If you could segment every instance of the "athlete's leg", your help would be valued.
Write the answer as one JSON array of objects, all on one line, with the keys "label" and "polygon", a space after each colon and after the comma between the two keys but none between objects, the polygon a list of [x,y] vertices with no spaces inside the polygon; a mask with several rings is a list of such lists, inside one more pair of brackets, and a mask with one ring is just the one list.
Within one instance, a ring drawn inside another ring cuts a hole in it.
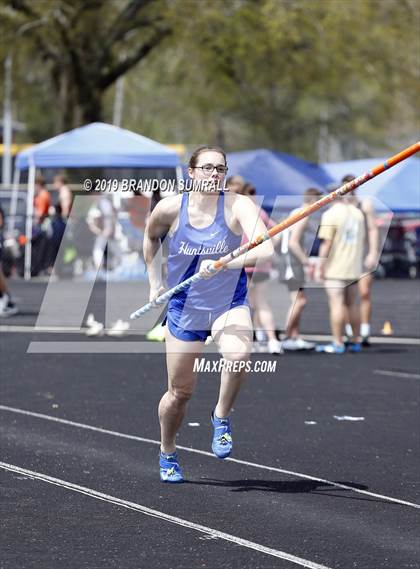
[{"label": "athlete's leg", "polygon": [[251,352],[253,331],[251,318],[248,306],[240,306],[232,309],[217,318],[213,324],[212,329],[212,336],[220,352],[226,363],[226,368],[222,370],[220,388],[218,401],[215,410],[215,415],[221,419],[228,416],[242,384],[245,379],[246,372],[243,367],[249,359],[249,356]]},{"label": "athlete's leg", "polygon": [[175,441],[176,435],[181,425],[186,409],[186,405],[194,390],[196,382],[196,374],[193,369],[195,358],[201,355],[204,346],[204,342],[190,342],[177,339],[169,332],[168,325],[165,327],[166,333],[166,356],[168,375],[168,389],[160,401],[158,410],[161,429],[161,450],[165,453],[173,453],[175,450]]},{"label": "athlete's leg", "polygon": [[345,290],[344,300],[349,316],[349,321],[352,328],[353,334],[353,340],[358,343],[360,339],[359,337],[360,323],[359,308],[357,298],[358,287],[356,283],[347,286],[344,290]]},{"label": "athlete's leg", "polygon": [[330,313],[330,324],[334,342],[341,345],[342,343],[342,335],[344,320],[344,287],[333,287],[326,284],[326,290],[328,298]]},{"label": "athlete's leg", "polygon": [[255,283],[252,278],[248,277],[247,286],[248,292],[247,296],[251,309],[253,325],[255,329],[259,329],[261,326],[256,308],[256,287]]},{"label": "athlete's leg", "polygon": [[252,290],[253,288],[253,301],[254,299],[253,307],[255,311],[256,321],[259,325],[267,334],[269,340],[276,340],[275,327],[273,315],[272,311],[267,301],[267,289],[266,282],[261,282],[253,284]]},{"label": "athlete's leg", "polygon": [[0,264],[0,294],[9,294],[8,288],[7,286],[6,279],[2,270],[1,265]]},{"label": "athlete's leg", "polygon": [[360,309],[361,331],[361,335],[364,337],[368,337],[370,334],[370,326],[372,307],[371,296],[374,277],[373,273],[368,273],[370,274],[365,275],[359,280],[358,284],[360,299]]},{"label": "athlete's leg", "polygon": [[264,330],[264,328],[260,320],[258,311],[257,307],[256,290],[256,284],[253,278],[248,278],[248,293],[247,297],[251,308],[251,314],[255,337],[258,342],[265,342],[268,338]]},{"label": "athlete's leg", "polygon": [[2,270],[1,263],[0,261],[0,316],[11,316],[17,313],[18,310],[13,301],[10,293],[8,288],[6,278]]},{"label": "athlete's leg", "polygon": [[299,336],[300,319],[307,302],[303,289],[296,290],[290,291],[291,305],[290,305],[287,317],[286,336],[289,338],[298,338]]},{"label": "athlete's leg", "polygon": [[106,239],[101,235],[96,237],[93,248],[92,256],[95,268],[98,270],[103,262],[105,251],[106,243]]}]

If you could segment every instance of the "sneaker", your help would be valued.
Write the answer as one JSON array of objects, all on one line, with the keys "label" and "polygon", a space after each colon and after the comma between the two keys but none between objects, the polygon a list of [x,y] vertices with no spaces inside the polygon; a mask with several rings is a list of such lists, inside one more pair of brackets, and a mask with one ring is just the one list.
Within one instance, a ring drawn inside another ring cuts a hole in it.
[{"label": "sneaker", "polygon": [[229,417],[221,419],[214,415],[214,411],[211,416],[211,421],[214,428],[212,444],[212,450],[215,455],[221,459],[227,458],[231,454],[232,448],[232,435],[230,419]]},{"label": "sneaker", "polygon": [[146,334],[146,339],[150,341],[154,341],[163,342],[165,339],[165,328],[160,323],[156,326]]},{"label": "sneaker", "polygon": [[344,354],[346,349],[344,345],[345,344],[337,344],[333,342],[334,343],[318,345],[315,348],[315,349],[317,353],[339,354]]},{"label": "sneaker", "polygon": [[19,311],[18,308],[14,305],[11,306],[9,305],[5,307],[0,311],[0,317],[5,317],[5,318],[18,314]]},{"label": "sneaker", "polygon": [[18,313],[19,311],[15,304],[10,298],[8,294],[3,294],[3,295],[0,299],[0,317],[7,317],[12,316]]},{"label": "sneaker", "polygon": [[367,347],[371,346],[370,340],[368,336],[362,336],[361,339],[361,346],[363,347]]},{"label": "sneaker", "polygon": [[124,335],[129,330],[130,326],[129,322],[124,321],[120,319],[118,319],[106,333],[110,336],[120,337]]},{"label": "sneaker", "polygon": [[268,349],[268,353],[275,355],[279,355],[279,354],[283,353],[282,345],[279,341],[275,339],[270,339],[272,340],[269,340],[267,345]]},{"label": "sneaker", "polygon": [[3,307],[0,311],[0,317],[4,317],[5,318],[18,314],[19,312],[18,308],[13,304],[15,303],[9,303],[7,306]]},{"label": "sneaker", "polygon": [[349,342],[346,347],[346,351],[347,351],[351,353],[360,353],[361,351],[361,344],[356,342]]},{"label": "sneaker", "polygon": [[91,327],[96,323],[97,323],[96,321],[93,313],[90,313],[87,318],[86,321],[86,325],[87,327]]},{"label": "sneaker", "polygon": [[301,338],[299,338],[296,340],[298,347],[298,349],[301,350],[311,350],[315,349],[316,344],[314,342],[310,342],[305,340]]},{"label": "sneaker", "polygon": [[267,342],[263,341],[265,342],[254,341],[252,347],[252,352],[255,353],[268,353],[269,351]]},{"label": "sneaker", "polygon": [[95,320],[95,318],[93,314],[89,314],[86,321],[86,327],[85,334],[88,336],[102,336],[104,333],[104,324]]},{"label": "sneaker", "polygon": [[345,335],[343,337],[343,342],[346,347],[352,342],[351,338],[349,336]]},{"label": "sneaker", "polygon": [[178,461],[177,453],[176,452],[169,454],[167,454],[160,452],[159,457],[160,474],[160,478],[161,482],[170,483],[180,483],[184,482],[182,474]]},{"label": "sneaker", "polygon": [[316,344],[315,343],[306,341],[301,338],[287,338],[282,342],[282,346],[285,351],[311,350],[315,348]]}]

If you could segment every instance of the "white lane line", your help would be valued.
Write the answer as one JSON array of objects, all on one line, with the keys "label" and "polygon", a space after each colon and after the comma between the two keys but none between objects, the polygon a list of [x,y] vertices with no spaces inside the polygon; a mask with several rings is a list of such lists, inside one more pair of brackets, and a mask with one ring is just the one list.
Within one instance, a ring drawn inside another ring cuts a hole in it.
[{"label": "white lane line", "polygon": [[[325,484],[338,488],[381,499],[385,501],[420,509],[420,504],[418,504],[356,488],[351,486],[301,473],[242,460],[229,457],[223,460],[238,464],[251,467],[284,474]],[[122,438],[160,446],[160,441],[122,433],[68,420],[35,412],[20,409],[2,405],[0,405],[0,410],[6,411],[38,418],[97,432]],[[215,458],[213,453],[188,447],[177,445],[177,448],[189,452]]]},{"label": "white lane line", "polygon": [[195,530],[210,537],[224,540],[278,558],[286,560],[306,568],[313,569],[331,569],[326,566],[274,549],[265,546],[230,534],[177,517],[147,507],[133,502],[124,500],[95,490],[37,472],[19,467],[8,463],[0,462],[0,468],[36,479],[86,495],[90,497],[114,504],[153,517],[190,529]]},{"label": "white lane line", "polygon": [[[28,325],[10,325],[2,324],[0,327],[0,332],[19,333],[34,333],[32,334],[43,333],[80,334],[84,335],[87,329],[86,327],[71,327],[45,326],[39,327]],[[411,337],[399,337],[377,336],[369,337],[369,341],[373,344],[385,344],[396,345],[400,344],[411,345],[420,345],[420,339]],[[332,340],[332,336],[328,334],[304,334],[305,338],[312,341],[327,341]],[[144,331],[134,329],[130,329],[127,333],[127,335],[135,335],[144,336],[146,332]]]},{"label": "white lane line", "polygon": [[46,326],[40,327],[32,326],[28,325],[0,325],[0,332],[21,333],[61,333],[65,334],[70,333],[75,333],[84,334],[88,328],[72,327]]},{"label": "white lane line", "polygon": [[372,371],[376,374],[388,376],[405,378],[416,379],[420,379],[420,374],[417,373],[403,372],[388,370],[374,370]]}]

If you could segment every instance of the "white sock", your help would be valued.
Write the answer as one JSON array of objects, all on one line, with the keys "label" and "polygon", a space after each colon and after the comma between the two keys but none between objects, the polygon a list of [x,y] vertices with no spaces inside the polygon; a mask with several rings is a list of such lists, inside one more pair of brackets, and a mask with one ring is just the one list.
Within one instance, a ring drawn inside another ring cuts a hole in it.
[{"label": "white sock", "polygon": [[360,327],[360,333],[362,337],[368,337],[370,334],[370,324],[368,323],[362,323]]},{"label": "white sock", "polygon": [[262,342],[267,341],[267,336],[264,330],[260,329],[256,329],[255,332],[256,339],[258,342]]},{"label": "white sock", "polygon": [[348,337],[351,338],[353,337],[353,330],[351,324],[347,323],[345,326],[345,332]]}]

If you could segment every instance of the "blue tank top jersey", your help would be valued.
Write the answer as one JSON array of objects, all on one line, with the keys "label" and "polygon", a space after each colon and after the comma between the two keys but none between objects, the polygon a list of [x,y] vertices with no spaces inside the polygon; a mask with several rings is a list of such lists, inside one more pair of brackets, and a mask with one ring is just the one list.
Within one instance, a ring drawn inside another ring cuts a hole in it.
[{"label": "blue tank top jersey", "polygon": [[[240,246],[242,237],[233,233],[226,223],[224,213],[224,193],[220,192],[217,202],[216,217],[210,226],[203,228],[195,228],[189,223],[188,209],[189,193],[184,193],[182,197],[178,227],[169,243],[169,252],[167,264],[168,272],[168,286],[172,288],[198,271],[202,261],[207,259],[216,260]],[[228,310],[232,307],[246,303],[247,287],[247,279],[244,269],[223,270],[210,279],[203,279],[193,284],[187,289],[173,296],[169,302],[168,310],[175,309],[184,313],[184,324],[197,329],[204,329],[208,326],[209,318],[209,312],[221,314]]]}]

